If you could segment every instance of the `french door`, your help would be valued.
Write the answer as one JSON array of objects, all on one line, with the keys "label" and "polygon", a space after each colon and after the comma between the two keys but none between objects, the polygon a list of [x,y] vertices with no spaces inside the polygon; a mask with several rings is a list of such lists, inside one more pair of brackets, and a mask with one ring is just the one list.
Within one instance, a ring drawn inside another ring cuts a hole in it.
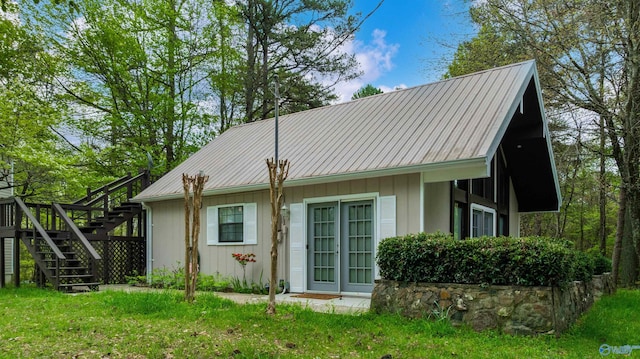
[{"label": "french door", "polygon": [[371,292],[373,287],[374,267],[374,209],[372,200],[352,202],[335,202],[312,204],[308,206],[307,217],[307,261],[308,265],[307,288],[312,291],[343,292]]}]

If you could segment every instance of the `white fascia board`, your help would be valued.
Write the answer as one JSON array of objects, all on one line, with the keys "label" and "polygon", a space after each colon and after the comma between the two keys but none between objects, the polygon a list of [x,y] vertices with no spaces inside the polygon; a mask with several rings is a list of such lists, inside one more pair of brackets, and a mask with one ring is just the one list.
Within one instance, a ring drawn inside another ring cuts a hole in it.
[{"label": "white fascia board", "polygon": [[491,162],[488,157],[484,158],[480,158],[475,162],[460,164],[457,166],[451,166],[447,168],[441,168],[429,169],[422,172],[424,183],[443,182],[465,179],[483,178],[490,177]]}]

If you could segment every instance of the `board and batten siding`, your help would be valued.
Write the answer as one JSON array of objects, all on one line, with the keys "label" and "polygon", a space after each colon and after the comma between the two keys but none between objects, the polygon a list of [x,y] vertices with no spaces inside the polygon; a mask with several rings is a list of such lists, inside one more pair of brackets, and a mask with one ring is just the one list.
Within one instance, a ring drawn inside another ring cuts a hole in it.
[{"label": "board and batten siding", "polygon": [[[204,197],[201,212],[201,232],[199,242],[201,272],[205,274],[218,274],[242,278],[242,268],[230,254],[234,253],[255,253],[257,262],[246,265],[246,277],[248,281],[258,282],[262,273],[262,282],[267,282],[270,273],[271,221],[269,190],[257,191]],[[285,188],[285,204],[289,206],[294,203],[301,203],[308,198],[330,197],[366,193],[377,193],[381,196],[396,196],[396,227],[398,235],[418,232],[420,227],[420,176],[416,174],[382,177]],[[146,203],[152,210],[153,249],[153,269],[161,268],[174,269],[180,267],[184,260],[184,203],[182,199]],[[257,245],[207,245],[207,232],[206,217],[207,207],[221,205],[243,203],[257,203]],[[287,235],[279,245],[279,278],[288,280],[290,260],[289,255],[289,239]]]},{"label": "board and batten siding", "polygon": [[[5,188],[1,189],[0,190],[0,199],[5,198],[7,198],[12,196],[11,189]],[[0,181],[0,187],[4,187],[3,182]]]},{"label": "board and batten siding", "polygon": [[[9,276],[14,274],[13,267],[13,248],[14,240],[11,238],[4,238],[2,240],[4,247],[4,257],[5,271],[5,275]],[[4,280],[9,280],[9,277]]]},{"label": "board and batten siding", "polygon": [[[270,252],[270,223],[269,190],[203,197],[201,212],[201,223],[199,243],[200,263],[200,271],[205,274],[212,274],[219,273],[226,276],[243,277],[242,268],[232,257],[232,253],[254,253],[258,262],[246,264],[246,277],[248,281],[259,281],[261,270],[264,282],[268,276]],[[153,269],[164,268],[171,269],[183,266],[185,253],[184,230],[184,200],[176,200],[146,203],[152,208],[153,247]],[[219,245],[207,245],[207,207],[214,206],[244,203],[257,203],[257,244]]]},{"label": "board and batten siding", "polygon": [[424,219],[425,223],[424,230],[427,233],[431,233],[439,231],[445,233],[451,233],[451,221],[450,223],[451,211],[451,189],[450,182],[433,182],[433,183],[424,183]]}]

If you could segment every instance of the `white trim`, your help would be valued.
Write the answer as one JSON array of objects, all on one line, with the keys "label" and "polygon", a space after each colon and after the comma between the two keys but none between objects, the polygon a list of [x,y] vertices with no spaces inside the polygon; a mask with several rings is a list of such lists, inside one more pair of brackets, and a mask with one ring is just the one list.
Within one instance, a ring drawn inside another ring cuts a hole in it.
[{"label": "white trim", "polygon": [[328,202],[349,202],[365,200],[376,200],[379,196],[379,192],[372,192],[370,193],[354,194],[346,195],[342,195],[321,197],[317,197],[307,198],[303,200],[305,207],[309,204],[321,203]]},{"label": "white trim", "polygon": [[305,292],[306,288],[306,278],[307,274],[306,261],[306,235],[304,232],[304,222],[306,222],[306,210],[303,203],[290,203],[290,216],[289,241],[289,280],[291,292]]},{"label": "white trim", "polygon": [[142,207],[146,210],[146,236],[147,234],[146,243],[146,274],[147,282],[151,283],[152,279],[153,265],[153,213],[152,208],[146,205],[145,202],[141,202]]},{"label": "white trim", "polygon": [[[224,204],[211,206],[207,206],[206,211],[206,241],[208,246],[234,246],[257,245],[257,203],[233,203],[231,204]],[[226,208],[229,207],[242,207],[243,211],[243,242],[219,242],[219,235],[218,210],[221,208]],[[247,215],[248,211],[253,211],[253,214]]]},{"label": "white trim", "polygon": [[[383,238],[393,237],[397,235],[397,210],[396,195],[392,195],[388,196],[381,196],[378,201],[377,222],[375,245],[376,252],[379,244]],[[374,279],[381,279],[379,266],[375,262],[374,271]]]},{"label": "white trim", "polygon": [[420,172],[420,191],[419,213],[420,217],[419,226],[419,231],[424,233],[425,229],[425,202],[426,200],[425,195],[425,191],[424,172]]},{"label": "white trim", "polygon": [[482,210],[480,211],[492,213],[493,217],[493,227],[492,225],[493,232],[490,236],[496,236],[497,230],[497,213],[495,209],[488,207],[475,203],[471,203],[469,211],[469,238],[473,238],[473,209]]}]

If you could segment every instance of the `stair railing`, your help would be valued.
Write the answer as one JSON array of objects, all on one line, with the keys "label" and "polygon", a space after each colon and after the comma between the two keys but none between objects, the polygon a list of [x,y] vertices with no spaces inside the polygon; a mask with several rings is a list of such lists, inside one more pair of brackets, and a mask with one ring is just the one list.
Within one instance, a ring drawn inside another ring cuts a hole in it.
[{"label": "stair railing", "polygon": [[[50,237],[49,235],[24,202],[18,197],[14,197],[14,200],[17,205],[15,219],[17,229],[22,226],[22,215],[26,216],[27,220],[33,226],[32,231],[32,237],[35,245],[37,233],[46,242],[55,257],[55,275],[52,276],[55,280],[54,286],[57,288],[60,281],[60,261],[67,259]],[[43,271],[47,268],[46,264],[41,260],[41,258],[35,253],[36,249],[34,245],[32,255]],[[25,228],[28,229],[28,223]]]},{"label": "stair railing", "polygon": [[88,255],[88,262],[91,273],[94,277],[94,278],[98,278],[98,270],[97,261],[102,259],[100,256],[89,242],[83,233],[79,229],[73,221],[67,214],[60,204],[54,202],[53,207],[54,211],[60,219],[65,224],[68,231],[71,235],[71,237],[76,239],[82,246]]},{"label": "stair railing", "polygon": [[[84,197],[74,202],[75,205],[83,205],[87,206],[102,205],[106,212],[110,208],[120,204],[115,201],[118,199],[122,202],[126,201],[144,189],[149,185],[150,177],[149,171],[144,170],[135,176],[128,175],[124,177],[117,179],[106,185],[95,190],[87,189],[87,195]],[[126,198],[114,198],[114,195],[118,195]],[[122,193],[123,189],[126,189],[126,193]]]}]

